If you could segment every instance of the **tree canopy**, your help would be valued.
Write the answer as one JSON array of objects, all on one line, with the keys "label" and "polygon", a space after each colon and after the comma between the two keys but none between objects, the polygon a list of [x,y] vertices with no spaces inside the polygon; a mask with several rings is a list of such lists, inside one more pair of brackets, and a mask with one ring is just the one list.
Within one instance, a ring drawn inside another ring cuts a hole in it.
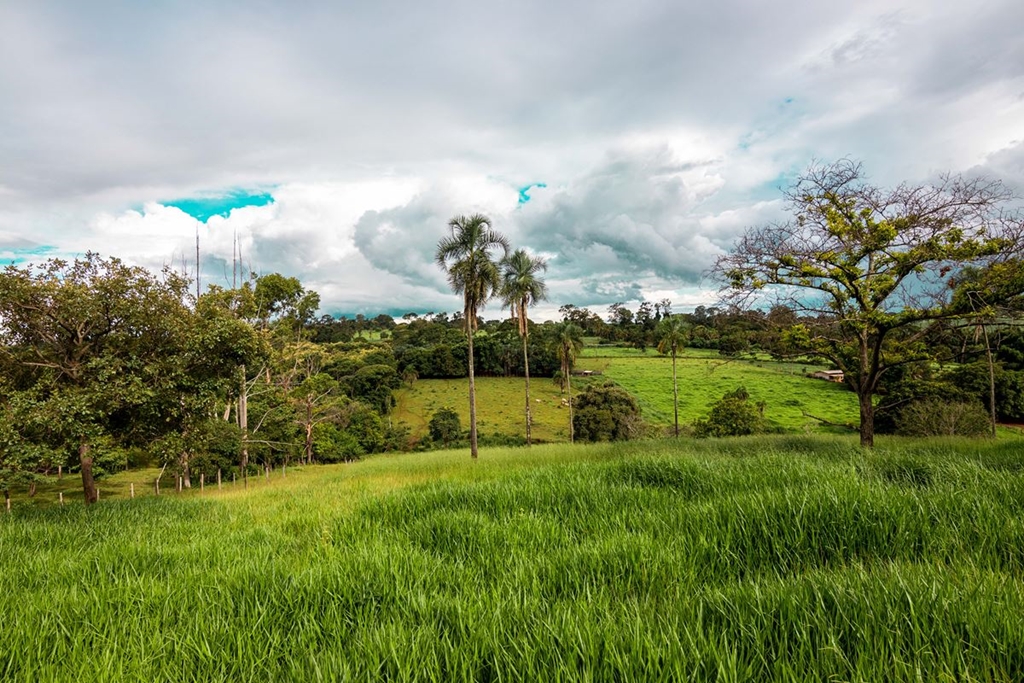
[{"label": "tree canopy", "polygon": [[[827,358],[845,373],[846,380],[860,398],[860,436],[862,445],[873,445],[873,398],[885,373],[897,366],[927,358],[925,340],[933,326],[952,318],[967,318],[977,314],[955,303],[952,293],[959,273],[968,267],[990,268],[1018,257],[1024,247],[1024,227],[1019,215],[1005,209],[1012,194],[997,181],[946,175],[927,185],[902,184],[889,190],[869,183],[860,164],[844,159],[828,165],[814,165],[785,192],[791,219],[749,228],[732,252],[719,258],[712,271],[725,283],[727,297],[737,303],[781,303],[804,315],[804,322],[793,330],[789,340],[795,349]],[[1020,294],[1005,288],[998,293],[1004,297]]]}]

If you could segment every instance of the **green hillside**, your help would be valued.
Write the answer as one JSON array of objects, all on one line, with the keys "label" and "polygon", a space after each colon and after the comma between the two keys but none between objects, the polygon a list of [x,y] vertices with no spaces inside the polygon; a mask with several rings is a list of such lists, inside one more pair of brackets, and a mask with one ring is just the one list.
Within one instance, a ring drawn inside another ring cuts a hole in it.
[{"label": "green hillside", "polygon": [[592,446],[551,445],[529,449],[483,450],[477,463],[464,450],[376,457],[356,464],[289,470],[289,476],[213,491],[39,509],[20,504],[0,520],[0,590],[11,599],[0,626],[0,674],[5,681],[530,680],[723,680],[1018,681],[1024,676],[1024,455],[1014,443],[881,440],[878,451],[864,453],[849,438],[796,436],[718,441],[673,440]]},{"label": "green hillside", "polygon": [[[765,401],[765,417],[789,431],[826,431],[821,421],[808,417],[805,413],[833,423],[855,424],[859,421],[857,398],[845,385],[808,378],[803,373],[820,369],[817,365],[724,359],[715,354],[687,349],[685,354],[677,359],[680,422],[690,422],[706,414],[713,403],[725,393],[743,385],[748,391],[752,401]],[[671,358],[650,351],[644,354],[632,349],[603,349],[599,347],[589,351],[579,362],[579,368],[598,371],[637,397],[647,421],[667,425],[673,421]]]},{"label": "green hillside", "polygon": [[[426,434],[429,421],[434,412],[441,407],[450,406],[458,412],[464,430],[469,428],[468,379],[418,380],[410,387],[405,387],[395,392],[397,404],[391,416],[395,423],[408,425],[414,438],[419,438]],[[478,425],[481,434],[525,435],[524,400],[524,379],[516,377],[478,377],[476,381]],[[563,395],[550,377],[536,377],[531,379],[531,410],[533,418],[533,438],[541,442],[568,441],[568,410],[562,403]],[[578,386],[583,387],[586,381],[579,381]]]}]

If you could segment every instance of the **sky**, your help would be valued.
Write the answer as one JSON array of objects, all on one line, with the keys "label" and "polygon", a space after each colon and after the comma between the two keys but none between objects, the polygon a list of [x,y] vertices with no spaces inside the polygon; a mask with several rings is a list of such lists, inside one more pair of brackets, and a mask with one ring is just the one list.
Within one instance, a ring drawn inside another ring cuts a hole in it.
[{"label": "sky", "polygon": [[[536,316],[552,318],[563,303],[586,306],[601,314],[614,302],[671,299],[677,312],[716,301],[717,285],[703,274],[746,228],[786,216],[780,192],[814,160],[857,159],[877,185],[925,182],[943,172],[988,175],[1024,193],[1024,2],[864,0],[854,3],[728,0],[713,3],[675,0],[470,2],[158,0],[147,2],[1,0],[0,5],[0,264],[22,265],[94,251],[155,269],[168,265],[195,276],[195,240],[199,234],[201,284],[230,285],[235,240],[247,270],[294,276],[321,295],[323,312],[339,315],[460,310],[432,256],[451,216],[484,212],[512,243],[547,258],[550,296]],[[499,304],[489,304],[484,317],[501,316]]]}]

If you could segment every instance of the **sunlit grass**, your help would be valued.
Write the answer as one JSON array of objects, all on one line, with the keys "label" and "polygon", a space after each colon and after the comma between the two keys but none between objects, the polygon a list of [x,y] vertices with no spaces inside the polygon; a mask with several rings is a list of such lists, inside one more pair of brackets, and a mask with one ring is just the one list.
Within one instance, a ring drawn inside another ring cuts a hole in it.
[{"label": "sunlit grass", "polygon": [[[392,420],[409,427],[414,438],[419,438],[426,434],[429,421],[434,412],[443,406],[450,406],[458,412],[464,430],[469,428],[468,378],[445,380],[418,380],[410,387],[404,387],[396,392],[397,405],[392,414]],[[520,377],[477,377],[476,381],[478,426],[480,434],[525,436],[525,411],[524,380]],[[546,442],[569,441],[568,410],[562,404],[564,395],[550,377],[532,377],[531,382],[531,409],[533,421],[532,434],[537,441]],[[586,379],[574,380],[574,392],[586,384]]]},{"label": "sunlit grass", "polygon": [[670,440],[594,446],[484,449],[477,463],[464,450],[385,456],[351,464],[290,470],[234,488],[78,505],[41,509],[21,502],[0,521],[0,588],[9,598],[0,629],[0,680],[163,680],[218,681],[313,680],[979,680],[1018,681],[1024,674],[1024,455],[1014,442],[882,439],[876,452],[861,451],[851,438],[793,436],[715,441]]},{"label": "sunlit grass", "polygon": [[[818,366],[785,364],[766,361],[731,360],[687,349],[687,354],[677,360],[680,422],[688,423],[707,414],[711,406],[726,393],[744,385],[754,402],[765,401],[765,417],[785,429],[792,431],[829,432],[821,421],[808,417],[804,413],[838,424],[857,424],[859,420],[856,395],[843,385],[804,377],[803,370],[814,371]],[[646,420],[663,425],[673,423],[671,358],[652,352],[644,355],[634,351],[631,355],[583,358],[579,364],[580,368],[598,371],[624,388],[637,398]]]}]

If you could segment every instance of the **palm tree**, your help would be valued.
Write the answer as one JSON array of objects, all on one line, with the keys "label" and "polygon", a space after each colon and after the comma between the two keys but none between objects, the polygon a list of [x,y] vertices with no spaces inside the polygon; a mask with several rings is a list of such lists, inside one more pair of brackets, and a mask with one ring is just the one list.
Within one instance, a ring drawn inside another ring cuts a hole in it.
[{"label": "palm tree", "polygon": [[528,307],[547,298],[547,288],[545,282],[537,276],[548,268],[544,258],[530,256],[525,250],[519,249],[502,260],[502,282],[500,293],[505,307],[510,308],[514,320],[516,320],[523,347],[525,378],[525,405],[526,439],[527,445],[531,445],[531,431],[532,419],[530,403],[529,387],[528,324]]},{"label": "palm tree", "polygon": [[478,457],[474,368],[473,335],[477,328],[477,313],[500,287],[501,279],[497,264],[490,254],[492,250],[499,248],[507,255],[509,243],[505,236],[491,228],[490,219],[480,214],[468,216],[457,215],[448,222],[452,235],[444,237],[439,241],[435,257],[437,264],[448,276],[448,282],[455,293],[463,295],[464,303],[463,318],[468,341],[468,360],[471,454],[474,459]]},{"label": "palm tree", "polygon": [[677,352],[685,346],[687,335],[685,322],[676,317],[669,317],[662,320],[658,328],[658,336],[659,340],[657,348],[660,354],[671,354],[672,360],[674,417],[675,438],[679,437],[678,400],[678,390],[676,366]]},{"label": "palm tree", "polygon": [[571,373],[578,355],[583,346],[583,330],[573,323],[564,322],[557,325],[555,329],[556,352],[561,364],[561,371],[568,390],[569,418],[569,428],[570,442],[574,442],[573,412],[571,386]]}]

